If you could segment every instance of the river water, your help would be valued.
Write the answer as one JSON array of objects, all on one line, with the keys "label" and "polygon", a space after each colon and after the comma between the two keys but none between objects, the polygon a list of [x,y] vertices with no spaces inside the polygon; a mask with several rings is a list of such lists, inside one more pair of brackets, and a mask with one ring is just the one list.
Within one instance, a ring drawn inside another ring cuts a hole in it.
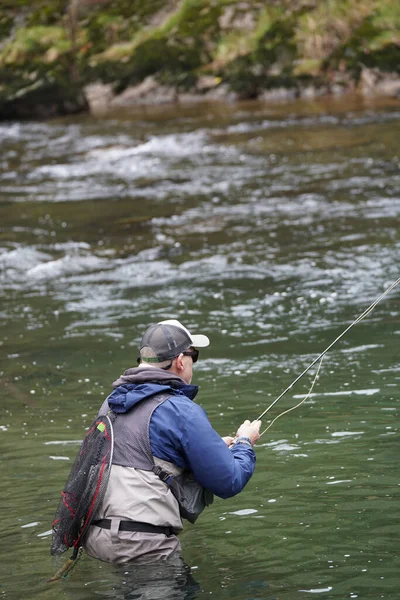
[{"label": "river water", "polygon": [[[136,364],[138,339],[149,324],[165,318],[180,318],[191,330],[208,333],[212,345],[201,353],[193,380],[200,385],[199,400],[220,435],[230,435],[245,418],[255,419],[399,274],[400,172],[400,103],[369,103],[353,100],[267,106],[259,104],[196,106],[154,109],[115,115],[0,125],[0,248],[1,506],[0,593],[7,600],[69,598],[213,598],[241,600],[298,600],[316,598],[398,599],[400,595],[400,503],[398,423],[400,403],[400,288],[395,289],[365,320],[358,324],[327,354],[311,397],[301,407],[277,420],[257,444],[257,471],[243,492],[230,500],[216,500],[193,526],[188,524],[181,538],[186,568],[119,569],[84,557],[66,581],[46,585],[57,566],[49,554],[51,524],[61,489],[84,433],[114,380],[125,369]],[[305,396],[315,374],[314,368],[264,417],[263,426]]]}]

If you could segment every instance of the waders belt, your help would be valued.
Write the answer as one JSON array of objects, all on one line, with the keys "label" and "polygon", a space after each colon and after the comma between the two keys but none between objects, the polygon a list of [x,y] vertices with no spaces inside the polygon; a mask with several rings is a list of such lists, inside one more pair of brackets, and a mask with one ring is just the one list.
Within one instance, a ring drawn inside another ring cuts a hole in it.
[{"label": "waders belt", "polygon": [[[141,522],[129,521],[120,521],[119,527],[119,531],[141,532],[156,533],[160,533],[169,536],[176,534],[173,528],[168,526],[157,526],[146,523]],[[103,519],[92,522],[92,525],[102,528],[107,529],[111,529],[111,519]]]}]

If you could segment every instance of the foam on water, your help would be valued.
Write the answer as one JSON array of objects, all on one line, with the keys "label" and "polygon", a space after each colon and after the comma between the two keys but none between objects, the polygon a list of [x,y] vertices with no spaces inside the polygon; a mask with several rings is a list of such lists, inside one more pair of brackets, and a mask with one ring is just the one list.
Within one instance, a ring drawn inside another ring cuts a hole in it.
[{"label": "foam on water", "polygon": [[331,433],[331,436],[334,437],[346,437],[362,435],[366,432],[362,431],[337,431],[339,432],[335,432]]},{"label": "foam on water", "polygon": [[44,444],[45,445],[74,445],[81,444],[82,442],[82,440],[65,440],[59,441],[56,440],[52,441],[43,442]]},{"label": "foam on water", "polygon": [[334,588],[331,586],[329,586],[325,588],[318,588],[302,589],[298,590],[299,592],[312,593],[316,594],[329,592]]},{"label": "foam on water", "polygon": [[57,180],[76,178],[87,178],[92,176],[105,175],[121,178],[125,180],[133,180],[140,177],[167,177],[170,168],[184,159],[193,164],[200,164],[209,157],[218,155],[219,159],[223,156],[230,160],[237,154],[235,149],[226,149],[221,154],[221,148],[217,145],[209,143],[208,139],[204,132],[199,131],[194,133],[152,136],[143,143],[133,139],[126,146],[120,145],[104,146],[104,141],[98,140],[93,144],[94,148],[90,150],[76,162],[40,166],[30,173],[29,177],[38,181],[43,177],[50,177]]},{"label": "foam on water", "polygon": [[246,516],[254,514],[258,512],[256,509],[241,509],[239,510],[223,514],[230,514],[238,516]]},{"label": "foam on water", "polygon": [[34,522],[32,522],[21,526],[21,529],[29,528],[34,527],[40,524],[40,522],[36,521]]},{"label": "foam on water", "polygon": [[327,485],[334,485],[344,483],[350,483],[354,480],[349,479],[351,480],[339,480],[331,481],[327,482]]},{"label": "foam on water", "polygon": [[[380,392],[379,388],[373,389],[355,390],[346,390],[334,392],[314,392],[309,395],[309,397],[322,397],[327,396],[325,397],[336,396],[345,396],[356,395],[367,396],[374,395]],[[307,396],[302,394],[300,395],[298,394],[293,396],[294,399],[301,399]]]}]

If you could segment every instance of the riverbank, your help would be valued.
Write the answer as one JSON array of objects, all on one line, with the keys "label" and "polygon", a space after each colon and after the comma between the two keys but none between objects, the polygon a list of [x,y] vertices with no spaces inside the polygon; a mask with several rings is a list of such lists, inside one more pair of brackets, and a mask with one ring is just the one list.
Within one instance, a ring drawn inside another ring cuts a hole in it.
[{"label": "riverbank", "polygon": [[325,3],[297,0],[281,0],[266,7],[264,2],[231,0],[155,0],[151,3],[141,0],[130,2],[123,0],[70,0],[66,10],[61,0],[33,3],[27,0],[20,0],[17,7],[10,1],[4,3],[0,17],[0,119],[48,117],[85,111],[102,112],[126,106],[223,100],[234,101],[253,99],[272,101],[354,93],[367,96],[380,95],[400,98],[400,9],[396,0],[335,0]]}]

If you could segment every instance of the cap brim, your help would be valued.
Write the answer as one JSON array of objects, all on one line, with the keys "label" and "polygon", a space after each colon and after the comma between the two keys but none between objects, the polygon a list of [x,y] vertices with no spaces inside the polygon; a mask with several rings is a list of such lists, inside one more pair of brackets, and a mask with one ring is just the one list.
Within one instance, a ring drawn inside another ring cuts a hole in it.
[{"label": "cap brim", "polygon": [[191,334],[192,345],[197,348],[200,348],[209,346],[210,342],[209,338],[206,336],[202,334],[193,335]]}]

